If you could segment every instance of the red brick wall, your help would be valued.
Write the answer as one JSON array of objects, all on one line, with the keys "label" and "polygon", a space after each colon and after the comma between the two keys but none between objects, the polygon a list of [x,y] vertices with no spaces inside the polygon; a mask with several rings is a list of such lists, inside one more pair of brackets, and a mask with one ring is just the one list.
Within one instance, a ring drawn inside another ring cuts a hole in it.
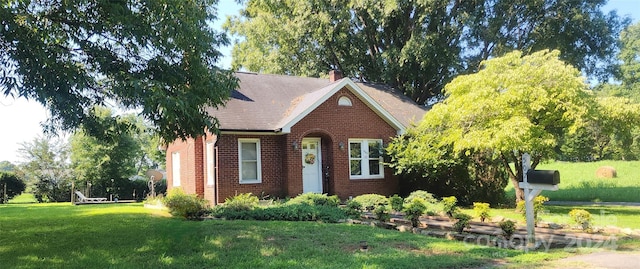
[{"label": "red brick wall", "polygon": [[[323,167],[329,166],[329,194],[336,194],[342,199],[367,193],[377,193],[385,195],[390,195],[397,192],[398,180],[393,174],[391,169],[385,168],[385,179],[365,179],[349,180],[348,138],[382,139],[385,146],[398,132],[387,123],[364,103],[348,90],[342,89],[292,127],[291,134],[288,135],[287,144],[291,144],[293,140],[300,141],[304,137],[310,137],[317,136],[322,137],[323,159]],[[293,196],[302,192],[302,172],[300,151],[298,151],[285,161],[289,170],[287,174],[288,183],[287,188],[288,194]],[[337,106],[338,99],[343,96],[350,98],[353,106]],[[339,149],[340,142],[344,143],[344,150]]]},{"label": "red brick wall", "polygon": [[170,144],[167,148],[166,154],[167,182],[168,191],[174,188],[173,183],[173,166],[172,157],[173,153],[178,152],[180,155],[180,172],[181,178],[179,187],[186,193],[196,193],[196,183],[194,179],[196,178],[196,172],[194,168],[195,162],[195,139],[189,139],[185,141],[177,140]]}]

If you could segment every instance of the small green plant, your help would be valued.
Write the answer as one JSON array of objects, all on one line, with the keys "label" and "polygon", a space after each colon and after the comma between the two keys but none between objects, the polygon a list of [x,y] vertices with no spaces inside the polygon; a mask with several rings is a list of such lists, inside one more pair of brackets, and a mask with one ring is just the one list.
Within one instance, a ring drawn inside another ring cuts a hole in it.
[{"label": "small green plant", "polygon": [[241,211],[247,211],[252,210],[259,205],[259,198],[251,193],[242,193],[235,196],[231,197],[225,199],[224,207],[230,210]]},{"label": "small green plant", "polygon": [[515,233],[516,229],[516,225],[514,221],[510,220],[504,220],[499,223],[499,225],[503,233],[506,238],[509,238]]},{"label": "small green plant", "polygon": [[[533,201],[534,217],[534,222],[536,226],[541,219],[540,217],[540,213],[544,211],[544,203],[550,200],[549,199],[548,197],[543,196],[539,195],[541,196],[536,196]],[[526,209],[525,202],[523,201],[519,201],[516,207],[516,211],[517,211],[521,212],[524,217],[526,218]]]},{"label": "small green plant", "polygon": [[358,201],[351,199],[349,200],[348,200],[344,209],[348,217],[350,217],[356,219],[360,218],[362,213],[363,207]]},{"label": "small green plant", "polygon": [[443,206],[443,210],[449,217],[453,217],[456,212],[458,209],[456,203],[457,205],[457,198],[454,196],[450,196],[448,197],[444,197],[442,200]]},{"label": "small green plant", "polygon": [[389,198],[389,202],[393,211],[398,212],[402,211],[404,204],[404,199],[396,194],[390,197]]},{"label": "small green plant", "polygon": [[383,205],[376,207],[373,211],[374,215],[375,215],[377,220],[384,222],[388,222],[390,219],[390,214],[387,206]]},{"label": "small green plant", "polygon": [[426,191],[422,190],[417,190],[412,192],[406,197],[404,202],[408,204],[409,203],[415,198],[420,198],[422,199],[427,203],[435,204],[439,201],[430,193]]},{"label": "small green plant", "polygon": [[488,203],[478,202],[474,202],[473,205],[473,209],[476,216],[476,217],[480,218],[481,222],[485,222],[486,219],[490,217],[490,204]]},{"label": "small green plant", "polygon": [[471,216],[463,213],[456,213],[453,217],[458,220],[457,221],[453,226],[454,231],[460,233],[464,231],[464,229],[470,227],[469,221],[471,220]]},{"label": "small green plant", "polygon": [[573,221],[575,223],[579,225],[582,229],[586,231],[590,231],[592,227],[591,226],[592,221],[593,223],[593,218],[590,212],[587,211],[582,209],[572,209],[569,213],[569,215]]},{"label": "small green plant", "polygon": [[421,198],[417,197],[413,199],[412,199],[410,203],[405,204],[405,206],[402,211],[405,213],[405,218],[411,221],[413,227],[418,227],[420,224],[419,218],[424,214],[427,208],[426,205],[426,201]]},{"label": "small green plant", "polygon": [[353,199],[361,204],[365,210],[372,211],[378,206],[387,205],[389,204],[389,200],[384,196],[377,194],[365,194],[358,196]]},{"label": "small green plant", "polygon": [[206,212],[208,208],[208,203],[205,199],[201,198],[194,194],[190,195],[185,194],[181,189],[176,188],[172,189],[164,200],[165,205],[173,216],[182,217],[189,220],[197,220],[201,218]]},{"label": "small green plant", "polygon": [[327,194],[311,193],[305,193],[295,197],[286,203],[293,204],[298,204],[303,203],[311,205],[336,207],[340,204],[340,200],[337,195],[329,196]]}]

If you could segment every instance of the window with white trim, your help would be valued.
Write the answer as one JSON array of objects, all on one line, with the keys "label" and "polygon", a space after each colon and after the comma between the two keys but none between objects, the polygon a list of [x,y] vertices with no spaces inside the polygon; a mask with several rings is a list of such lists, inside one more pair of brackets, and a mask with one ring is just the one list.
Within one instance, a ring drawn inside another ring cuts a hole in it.
[{"label": "window with white trim", "polygon": [[173,152],[172,155],[172,186],[177,187],[181,185],[180,160],[180,153],[178,152]]},{"label": "window with white trim", "polygon": [[352,102],[350,98],[345,96],[343,96],[338,99],[338,105],[341,106],[352,106]]},{"label": "window with white trim", "polygon": [[207,185],[212,186],[215,184],[215,179],[217,167],[216,166],[216,150],[215,143],[213,142],[209,142],[206,144],[206,148],[207,176]]},{"label": "window with white trim", "polygon": [[243,139],[238,140],[239,177],[240,184],[261,183],[261,164],[260,143],[260,139]]},{"label": "window with white trim", "polygon": [[382,151],[382,139],[349,139],[350,179],[361,179],[384,178],[383,160]]}]

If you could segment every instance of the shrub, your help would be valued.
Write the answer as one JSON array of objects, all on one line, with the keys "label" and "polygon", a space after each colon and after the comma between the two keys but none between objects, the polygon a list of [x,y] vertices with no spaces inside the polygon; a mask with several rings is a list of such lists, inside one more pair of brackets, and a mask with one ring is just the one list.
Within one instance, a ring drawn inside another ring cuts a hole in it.
[{"label": "shrub", "polygon": [[390,220],[390,214],[388,209],[387,206],[383,205],[376,207],[373,212],[376,217],[377,220],[381,221],[386,222]]},{"label": "shrub", "polygon": [[404,199],[396,194],[390,197],[389,198],[389,202],[393,211],[398,212],[402,211],[404,204]]},{"label": "shrub", "polygon": [[420,223],[419,218],[421,216],[424,214],[427,208],[426,206],[427,202],[424,199],[417,197],[413,199],[412,199],[410,203],[406,203],[404,208],[403,209],[403,213],[405,213],[405,218],[411,221],[413,227],[418,227]]},{"label": "shrub", "polygon": [[327,196],[327,194],[311,193],[304,193],[288,201],[287,203],[294,204],[299,204],[303,203],[311,205],[319,205],[317,206],[323,205],[337,207],[340,203],[340,199],[335,195],[331,196]]},{"label": "shrub", "polygon": [[168,195],[164,200],[165,205],[173,216],[182,217],[189,220],[196,220],[201,218],[205,214],[208,207],[208,203],[205,199],[201,198],[194,194],[190,195],[185,194],[181,189],[172,189]]},{"label": "shrub", "polygon": [[583,230],[588,231],[591,229],[591,224],[593,220],[591,213],[585,210],[581,209],[572,209],[569,213],[569,215],[573,221],[574,222],[579,225]]},{"label": "shrub", "polygon": [[355,218],[360,218],[362,213],[362,205],[357,201],[352,199],[348,201],[347,202],[344,210],[348,217]]},{"label": "shrub", "polygon": [[454,231],[455,231],[459,233],[463,232],[464,229],[470,227],[469,222],[471,220],[471,216],[463,213],[458,213],[453,216],[457,221],[453,226]]},{"label": "shrub", "polygon": [[442,200],[443,206],[443,210],[449,217],[453,217],[457,210],[458,209],[456,203],[457,205],[457,198],[454,196],[450,196],[448,197],[444,197]]},{"label": "shrub", "polygon": [[489,203],[475,202],[473,204],[473,209],[477,217],[480,218],[481,222],[485,222],[486,219],[490,217],[490,205]]},{"label": "shrub", "polygon": [[409,194],[409,196],[404,200],[404,204],[408,204],[412,202],[416,198],[421,198],[424,203],[426,209],[424,213],[428,215],[435,215],[442,210],[442,204],[438,202],[438,200],[430,193],[426,191],[422,190],[418,190]]},{"label": "shrub", "polygon": [[499,223],[500,228],[501,228],[503,233],[505,237],[509,238],[513,235],[516,230],[516,225],[514,221],[510,220],[504,220]]},{"label": "shrub", "polygon": [[256,207],[255,209],[243,211],[232,210],[224,206],[215,207],[211,214],[216,217],[222,217],[231,220],[239,219],[248,220],[271,220],[294,221],[314,221],[335,222],[339,222],[347,217],[345,211],[340,208],[331,206],[318,206],[305,203],[288,203],[264,208]]},{"label": "shrub", "polygon": [[[550,200],[548,199],[550,198],[543,196],[538,196],[533,199],[534,214],[534,222],[536,226],[540,219],[539,215],[541,215],[539,213],[544,211],[544,203]],[[525,202],[523,201],[519,201],[516,207],[516,210],[522,213],[525,218],[526,218],[526,209]]]},{"label": "shrub", "polygon": [[377,194],[364,194],[359,196],[358,196],[353,199],[361,204],[365,210],[372,211],[377,207],[380,206],[384,205],[388,205],[388,199],[384,196]]},{"label": "shrub", "polygon": [[223,206],[231,210],[240,211],[248,211],[253,209],[257,207],[259,203],[259,198],[251,193],[242,193],[232,197],[226,198]]}]

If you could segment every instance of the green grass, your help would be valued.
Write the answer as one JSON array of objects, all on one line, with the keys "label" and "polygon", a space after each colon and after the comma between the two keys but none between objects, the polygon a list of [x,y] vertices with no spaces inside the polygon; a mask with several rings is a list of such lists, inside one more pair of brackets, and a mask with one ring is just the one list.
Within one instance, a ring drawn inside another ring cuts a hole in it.
[{"label": "green grass", "polygon": [[[570,255],[562,251],[525,253],[521,251],[497,249],[360,225],[330,224],[311,222],[208,221],[192,222],[166,217],[166,213],[143,208],[141,204],[118,204],[73,206],[68,203],[56,204],[20,204],[0,205],[0,259],[2,268],[461,268],[490,266],[498,260],[507,262],[515,267],[532,266]],[[369,249],[366,253],[359,250],[360,240],[368,241]]]},{"label": "green grass", "polygon": [[28,193],[21,193],[23,194],[19,195],[8,201],[9,204],[17,204],[36,203],[37,201],[32,193]]},{"label": "green grass", "polygon": [[[578,201],[601,202],[640,202],[640,161],[601,161],[597,162],[580,163],[564,162],[554,162],[541,164],[535,169],[548,170],[559,170],[561,179],[558,191],[543,191],[541,195],[547,196],[553,201]],[[596,170],[602,166],[613,166],[617,171],[617,177],[611,179],[597,178],[595,174]],[[508,196],[515,197],[512,184],[509,184],[506,189]]]}]

